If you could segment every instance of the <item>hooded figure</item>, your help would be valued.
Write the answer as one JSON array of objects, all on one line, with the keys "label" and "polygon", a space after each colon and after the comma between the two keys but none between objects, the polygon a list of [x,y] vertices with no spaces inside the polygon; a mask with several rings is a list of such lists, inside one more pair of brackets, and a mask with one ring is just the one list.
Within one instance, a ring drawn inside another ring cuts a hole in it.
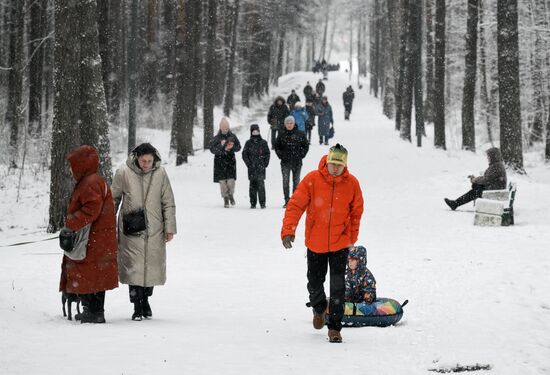
[{"label": "hooded figure", "polygon": [[352,106],[353,102],[355,96],[353,88],[349,85],[346,90],[343,94],[343,102],[345,110],[345,119],[348,120],[352,110]]},{"label": "hooded figure", "polygon": [[60,291],[80,295],[85,310],[78,319],[83,323],[104,323],[104,305],[105,291],[118,287],[117,262],[117,242],[115,228],[115,211],[110,188],[102,177],[98,174],[99,158],[97,151],[91,146],[85,145],[72,150],[67,157],[76,184],[70,198],[65,223],[65,228],[76,232],[91,223],[85,259],[78,261],[72,260],[66,256],[63,257],[61,270]]},{"label": "hooded figure", "polygon": [[346,286],[345,297],[345,301],[347,302],[362,303],[360,302],[372,303],[376,298],[376,281],[373,275],[367,267],[367,254],[366,249],[362,246],[350,248],[348,255],[348,264],[346,270],[345,282]]},{"label": "hooded figure", "polygon": [[444,200],[447,205],[453,210],[462,205],[481,197],[484,190],[499,190],[506,189],[507,185],[507,180],[506,171],[499,148],[494,147],[487,150],[486,152],[489,164],[489,166],[481,177],[468,176],[472,184],[472,189],[454,201],[446,198]]},{"label": "hooded figure", "polygon": [[[143,317],[150,318],[152,314],[148,299],[152,294],[154,286],[164,285],[166,281],[166,242],[170,241],[177,232],[174,196],[166,170],[161,166],[161,159],[157,150],[150,143],[143,143],[135,148],[129,155],[125,164],[118,168],[113,179],[113,197],[116,207],[120,207],[118,220],[119,264],[119,276],[121,283],[129,285],[130,300],[134,305],[134,314],[132,319],[139,320]],[[123,228],[124,216],[139,209],[144,209],[146,225],[146,229],[142,232],[131,234],[126,234]]]},{"label": "hooded figure", "polygon": [[231,132],[229,122],[224,116],[219,123],[219,132],[210,142],[209,148],[214,155],[214,182],[220,184],[221,195],[224,200],[224,207],[235,206],[234,194],[236,175],[237,171],[236,166],[236,160],[235,153],[241,150],[241,145],[236,135]]},{"label": "hooded figure", "polygon": [[261,138],[259,125],[253,123],[250,128],[251,135],[250,139],[246,141],[242,155],[244,161],[248,169],[249,187],[249,192],[251,208],[255,208],[259,199],[260,208],[265,208],[266,201],[265,186],[264,182],[266,174],[265,172],[270,160],[270,152],[269,147],[266,141]]},{"label": "hooded figure", "polygon": [[276,97],[268,112],[267,120],[270,125],[271,129],[271,140],[272,148],[274,148],[278,132],[284,130],[284,122],[285,118],[289,116],[290,112],[289,109],[285,103],[285,99],[281,96]]}]

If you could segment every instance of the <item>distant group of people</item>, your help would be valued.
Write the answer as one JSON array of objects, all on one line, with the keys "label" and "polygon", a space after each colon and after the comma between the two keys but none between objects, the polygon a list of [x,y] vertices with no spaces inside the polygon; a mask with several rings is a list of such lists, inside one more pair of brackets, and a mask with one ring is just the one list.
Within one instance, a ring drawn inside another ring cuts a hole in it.
[{"label": "distant group of people", "polygon": [[[328,102],[328,98],[325,94],[326,86],[321,78],[313,89],[309,81],[303,88],[303,94],[306,103],[304,107],[300,97],[293,88],[286,99],[282,96],[277,96],[267,112],[267,120],[270,126],[270,136],[271,146],[280,160],[283,185],[284,208],[291,197],[290,182],[292,178],[292,192],[296,189],[300,181],[302,161],[308,153],[313,127],[318,126],[319,145],[328,145],[330,140],[334,135],[334,119],[332,107]],[[220,122],[218,134],[211,141],[209,147],[214,156],[214,182],[219,183],[221,193],[224,203],[224,207],[228,208],[235,205],[234,197],[236,174],[236,158],[235,153],[241,151],[241,144],[237,136],[230,131],[228,119],[224,118]],[[265,171],[270,161],[270,150],[267,142],[261,137],[259,124],[252,124],[250,128],[250,138],[246,143],[243,150],[243,160],[248,168],[250,204],[252,208],[256,208],[259,202],[260,208],[265,208],[266,203],[265,184]],[[344,106],[346,110],[345,119],[349,119],[355,94],[350,84],[343,95]]]}]

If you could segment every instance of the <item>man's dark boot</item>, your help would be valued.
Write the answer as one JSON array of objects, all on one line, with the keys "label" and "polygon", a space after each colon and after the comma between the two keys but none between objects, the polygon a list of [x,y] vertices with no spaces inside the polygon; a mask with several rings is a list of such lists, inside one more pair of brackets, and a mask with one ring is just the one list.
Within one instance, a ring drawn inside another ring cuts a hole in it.
[{"label": "man's dark boot", "polygon": [[141,301],[138,301],[134,302],[134,312],[132,316],[132,320],[141,321],[143,317],[143,312],[142,305]]},{"label": "man's dark boot", "polygon": [[228,197],[224,197],[224,208],[229,208],[230,206],[230,202]]},{"label": "man's dark boot", "polygon": [[235,201],[233,195],[230,195],[229,197],[229,201],[232,207],[233,206],[235,205]]},{"label": "man's dark boot", "polygon": [[151,318],[152,316],[152,311],[150,305],[148,301],[148,297],[146,295],[142,301],[142,309],[143,317],[147,318]]},{"label": "man's dark boot", "polygon": [[445,203],[454,211],[458,207],[455,201],[451,200],[447,198],[444,198]]}]

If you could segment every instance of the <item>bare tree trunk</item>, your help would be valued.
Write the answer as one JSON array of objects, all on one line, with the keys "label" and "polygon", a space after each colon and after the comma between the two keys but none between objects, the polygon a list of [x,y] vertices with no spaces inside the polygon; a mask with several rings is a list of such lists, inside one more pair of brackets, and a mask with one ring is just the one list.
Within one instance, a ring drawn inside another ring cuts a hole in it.
[{"label": "bare tree trunk", "polygon": [[436,0],[435,23],[435,39],[434,62],[434,94],[433,98],[434,110],[434,147],[439,148],[446,149],[445,124],[445,73],[446,69],[445,46],[445,27],[446,9],[445,0]]},{"label": "bare tree trunk", "polygon": [[433,13],[433,0],[426,0],[425,14],[426,30],[426,99],[424,105],[424,112],[427,122],[433,122],[433,107],[434,85],[434,36]]},{"label": "bare tree trunk", "polygon": [[55,27],[56,33],[54,70],[55,74],[54,80],[56,97],[54,103],[54,111],[51,152],[51,173],[49,219],[48,232],[56,232],[64,226],[64,220],[69,199],[73,186],[73,181],[66,158],[67,153],[80,143],[79,124],[74,120],[80,117],[79,87],[74,82],[78,82],[79,66],[74,62],[79,60],[79,38],[77,29],[78,11],[77,2],[66,0],[55,1]]},{"label": "bare tree trunk", "polygon": [[46,30],[47,24],[47,1],[35,2],[30,4],[30,33],[29,51],[28,55],[30,60],[29,65],[29,122],[28,128],[30,136],[35,137],[40,135],[42,131],[42,85],[44,57],[44,47],[47,35]]},{"label": "bare tree trunk", "polygon": [[479,7],[479,30],[480,44],[479,48],[480,58],[480,64],[479,68],[481,76],[480,95],[481,107],[483,108],[482,112],[485,118],[489,142],[494,146],[494,142],[492,130],[492,124],[493,118],[496,118],[493,113],[494,107],[491,102],[488,88],[487,75],[487,69],[486,48],[487,50],[486,42],[484,20],[484,12],[483,1],[480,0]]},{"label": "bare tree trunk", "polygon": [[422,52],[422,0],[416,0],[415,3],[411,9],[412,14],[411,21],[414,25],[413,39],[413,54],[414,58],[412,67],[414,78],[414,92],[415,114],[415,123],[416,129],[417,147],[422,147],[422,137],[425,136],[424,119],[423,77]]},{"label": "bare tree trunk", "polygon": [[396,93],[396,98],[395,102],[396,106],[395,127],[399,132],[402,125],[402,113],[403,91],[405,75],[407,46],[407,34],[409,21],[408,16],[409,0],[401,0],[401,19],[399,35],[400,35],[399,64],[399,75]]},{"label": "bare tree trunk", "polygon": [[176,165],[180,165],[188,162],[188,155],[193,153],[192,145],[193,125],[196,114],[196,98],[197,82],[194,75],[194,68],[198,60],[199,29],[196,23],[200,22],[201,6],[200,2],[196,2],[189,0],[180,0],[178,14],[178,29],[177,33],[178,37],[177,53],[176,100],[174,107],[173,122],[173,128],[176,129],[176,142],[177,146]]},{"label": "bare tree trunk", "polygon": [[416,47],[415,24],[415,20],[413,14],[416,0],[408,1],[408,7],[404,9],[404,11],[408,19],[407,34],[407,46],[403,69],[402,106],[401,114],[400,137],[405,140],[411,142],[412,103],[413,99],[414,74],[415,52]]},{"label": "bare tree trunk", "polygon": [[518,172],[524,172],[523,167],[522,139],[520,95],[519,66],[518,18],[517,5],[517,0],[498,0],[497,7],[497,21],[498,35],[497,39],[498,53],[499,89],[500,137],[501,150],[504,162]]},{"label": "bare tree trunk", "polygon": [[17,168],[18,145],[19,131],[22,125],[23,117],[22,93],[23,48],[24,16],[23,9],[24,1],[18,0],[12,0],[10,3],[11,13],[10,17],[9,34],[10,43],[9,52],[9,66],[10,68],[8,78],[8,101],[7,110],[5,116],[5,126],[10,129],[9,151],[10,165],[11,168]]},{"label": "bare tree trunk", "polygon": [[138,19],[138,8],[139,4],[138,0],[132,0],[131,6],[130,27],[130,34],[128,42],[128,59],[127,63],[128,69],[128,108],[129,112],[128,117],[128,153],[134,149],[136,145],[136,132],[137,126],[136,121],[136,103],[138,95],[137,76],[137,44],[139,20]]},{"label": "bare tree trunk", "polygon": [[205,77],[203,103],[203,117],[204,125],[203,148],[207,149],[213,136],[214,122],[214,102],[216,90],[216,56],[215,52],[216,42],[217,14],[217,0],[208,0],[207,40],[204,72],[205,70]]},{"label": "bare tree trunk", "polygon": [[468,12],[466,38],[465,70],[463,91],[462,112],[462,148],[470,151],[475,152],[476,148],[475,141],[475,129],[474,106],[476,82],[477,60],[477,49],[478,5],[478,0],[468,0]]},{"label": "bare tree trunk", "polygon": [[225,76],[224,113],[226,116],[230,116],[230,112],[233,108],[235,85],[235,80],[234,75],[237,44],[237,38],[239,11],[239,0],[235,0],[235,2],[232,10],[231,39],[229,59]]},{"label": "bare tree trunk", "polygon": [[533,90],[534,114],[532,123],[529,134],[529,144],[531,145],[537,142],[542,142],[544,138],[545,100],[544,84],[543,69],[544,61],[545,43],[540,31],[546,29],[548,25],[545,23],[543,10],[544,8],[544,2],[540,0],[531,0],[529,7],[535,40],[534,45],[531,51],[532,54],[533,66],[531,70],[531,77]]}]

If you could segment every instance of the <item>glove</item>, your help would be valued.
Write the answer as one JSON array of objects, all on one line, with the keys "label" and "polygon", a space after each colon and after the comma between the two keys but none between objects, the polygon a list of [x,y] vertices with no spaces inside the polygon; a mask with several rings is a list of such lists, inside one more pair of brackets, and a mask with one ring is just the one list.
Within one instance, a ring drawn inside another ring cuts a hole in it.
[{"label": "glove", "polygon": [[292,247],[292,242],[294,242],[295,238],[295,236],[293,235],[286,235],[282,240],[283,246],[287,249],[293,248]]}]

